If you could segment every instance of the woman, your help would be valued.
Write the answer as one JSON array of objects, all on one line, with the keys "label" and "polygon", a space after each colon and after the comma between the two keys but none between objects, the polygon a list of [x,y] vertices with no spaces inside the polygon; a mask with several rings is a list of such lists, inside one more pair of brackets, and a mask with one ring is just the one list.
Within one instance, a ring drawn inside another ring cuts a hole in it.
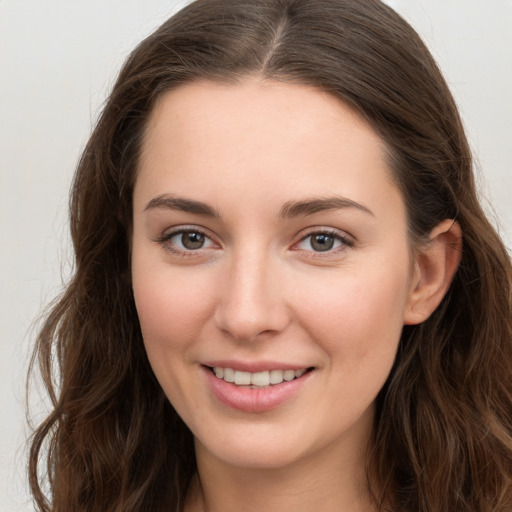
[{"label": "woman", "polygon": [[[308,510],[477,511],[508,510],[512,505],[512,363],[511,263],[504,246],[485,217],[476,198],[469,149],[455,104],[435,63],[413,29],[381,2],[281,0],[242,1],[200,0],[183,9],[137,47],[125,65],[78,165],[71,201],[71,226],[77,269],[64,295],[50,312],[38,339],[37,354],[55,409],[34,434],[30,468],[32,489],[41,511],[269,511]],[[49,442],[50,502],[42,494],[37,468],[43,445]],[[60,369],[58,385],[52,383],[54,359]]]}]

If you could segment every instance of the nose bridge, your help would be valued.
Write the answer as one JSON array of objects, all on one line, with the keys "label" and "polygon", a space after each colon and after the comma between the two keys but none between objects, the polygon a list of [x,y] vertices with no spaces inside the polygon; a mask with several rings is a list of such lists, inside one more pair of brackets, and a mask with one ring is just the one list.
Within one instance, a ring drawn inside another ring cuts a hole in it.
[{"label": "nose bridge", "polygon": [[282,330],[288,321],[282,289],[279,285],[279,266],[266,249],[253,246],[234,251],[230,260],[227,281],[223,286],[216,314],[217,324],[219,328],[230,333],[236,339],[248,341],[256,339],[262,334],[276,333]]}]

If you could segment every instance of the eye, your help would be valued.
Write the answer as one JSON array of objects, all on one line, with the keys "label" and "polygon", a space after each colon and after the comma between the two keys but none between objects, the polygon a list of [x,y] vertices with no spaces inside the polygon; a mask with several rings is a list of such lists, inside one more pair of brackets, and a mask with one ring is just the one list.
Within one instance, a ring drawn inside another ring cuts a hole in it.
[{"label": "eye", "polygon": [[171,252],[186,253],[200,250],[201,249],[207,249],[215,246],[214,242],[204,233],[201,231],[193,229],[179,229],[163,235],[157,240],[166,246]]},{"label": "eye", "polygon": [[297,249],[316,252],[325,252],[334,251],[345,246],[349,247],[353,247],[353,242],[336,232],[319,231],[317,232],[310,233],[301,240],[297,245]]},{"label": "eye", "polygon": [[198,232],[190,231],[177,234],[170,238],[170,242],[176,245],[181,244],[181,248],[189,250],[196,250],[201,248],[205,245],[206,237],[203,233]]}]

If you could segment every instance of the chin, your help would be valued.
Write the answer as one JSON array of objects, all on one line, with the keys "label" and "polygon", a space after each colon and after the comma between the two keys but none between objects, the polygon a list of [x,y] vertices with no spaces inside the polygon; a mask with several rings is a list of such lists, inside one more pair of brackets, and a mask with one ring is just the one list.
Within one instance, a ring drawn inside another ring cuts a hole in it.
[{"label": "chin", "polygon": [[297,462],[307,455],[307,445],[304,441],[304,436],[296,428],[294,433],[287,430],[280,433],[276,432],[276,425],[252,425],[248,423],[235,430],[226,430],[222,433],[210,432],[203,436],[200,431],[195,438],[196,453],[199,461],[204,456],[213,457],[223,464],[235,467],[253,469],[268,469],[285,467]]},{"label": "chin", "polygon": [[277,469],[286,467],[292,465],[302,459],[303,455],[301,450],[290,446],[277,446],[272,443],[267,443],[263,445],[260,443],[251,443],[241,446],[237,442],[227,448],[226,446],[209,448],[196,441],[196,452],[200,460],[202,450],[214,456],[220,462],[224,465],[238,468],[260,470]]}]

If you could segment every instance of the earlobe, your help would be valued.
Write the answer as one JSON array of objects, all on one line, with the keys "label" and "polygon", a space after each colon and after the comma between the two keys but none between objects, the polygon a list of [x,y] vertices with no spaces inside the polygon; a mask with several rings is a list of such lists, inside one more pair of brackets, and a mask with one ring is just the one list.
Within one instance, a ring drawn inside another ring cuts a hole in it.
[{"label": "earlobe", "polygon": [[460,225],[454,220],[446,219],[436,226],[431,232],[429,242],[423,246],[417,249],[414,265],[414,270],[407,304],[404,315],[404,324],[412,325],[421,323],[427,319],[438,306],[448,290],[459,265],[462,254],[462,235]]}]

